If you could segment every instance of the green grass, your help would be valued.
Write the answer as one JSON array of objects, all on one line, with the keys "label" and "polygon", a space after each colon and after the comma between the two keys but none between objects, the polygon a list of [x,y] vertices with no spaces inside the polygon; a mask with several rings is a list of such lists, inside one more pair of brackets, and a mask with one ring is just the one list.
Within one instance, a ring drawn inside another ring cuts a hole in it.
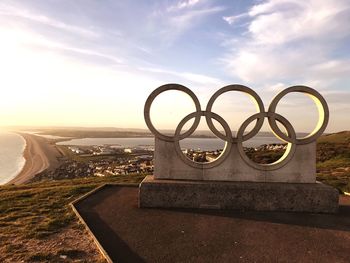
[{"label": "green grass", "polygon": [[317,157],[318,161],[316,166],[317,168],[317,180],[332,186],[336,188],[341,192],[350,192],[350,132],[347,131],[326,135],[321,136],[318,141],[317,148]]},{"label": "green grass", "polygon": [[61,145],[56,145],[57,148],[59,148],[59,150],[63,152],[64,156],[69,159],[72,160],[80,162],[84,160],[78,155],[73,153],[68,147],[69,146]]},{"label": "green grass", "polygon": [[338,189],[339,193],[350,192],[350,182],[349,177],[350,179],[350,174],[346,175],[334,176],[336,175],[330,175],[318,174],[317,176],[317,180],[321,182],[331,186],[337,189]]},{"label": "green grass", "polygon": [[74,154],[68,147],[69,146],[61,145],[57,145],[58,148],[63,152],[65,157],[68,159],[73,160],[79,162],[87,163],[91,161],[95,161],[116,160],[119,158],[127,158],[129,159],[136,155],[135,154],[125,153],[118,153],[102,155],[91,155],[87,156]]},{"label": "green grass", "polygon": [[[22,249],[20,244],[13,244],[12,241],[14,237],[19,240],[38,239],[42,239],[60,231],[67,226],[81,227],[69,204],[74,200],[100,185],[107,183],[140,183],[145,175],[119,175],[121,176],[98,177],[94,177],[55,181],[45,181],[29,184],[17,186],[0,186],[0,242],[4,248],[2,251],[12,256],[15,254],[23,255],[29,253]],[[48,254],[37,253],[26,257],[27,261],[40,261],[52,259],[52,255]],[[77,254],[77,251],[71,251],[67,254]]]},{"label": "green grass", "polygon": [[318,140],[318,143],[325,143],[323,142],[331,143],[350,143],[350,131],[341,131],[343,132],[332,133],[334,134],[329,134],[321,136]]},{"label": "green grass", "polygon": [[335,169],[341,167],[345,167],[350,166],[350,158],[348,158],[340,156],[336,156],[335,158],[330,159],[323,162],[318,162],[317,164],[317,168],[320,169]]}]

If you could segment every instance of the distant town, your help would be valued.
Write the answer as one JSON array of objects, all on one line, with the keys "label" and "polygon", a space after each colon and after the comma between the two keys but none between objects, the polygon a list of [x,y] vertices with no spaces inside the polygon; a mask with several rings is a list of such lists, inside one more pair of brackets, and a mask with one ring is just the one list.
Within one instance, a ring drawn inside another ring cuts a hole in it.
[{"label": "distant town", "polygon": [[129,148],[125,148],[118,145],[85,146],[69,146],[59,145],[58,148],[63,155],[60,159],[60,163],[59,167],[53,170],[44,171],[33,179],[35,181],[39,181],[43,179],[66,179],[82,177],[97,176],[104,177],[102,176],[116,175],[139,174],[141,173],[148,174],[153,172],[153,162],[154,150],[153,146],[144,146]]},{"label": "distant town", "polygon": [[[58,159],[60,164],[57,168],[44,171],[33,178],[32,181],[38,181],[46,179],[52,179],[56,180],[77,178],[95,176],[101,177],[115,175],[142,174],[152,174],[154,167],[154,145],[143,145],[135,147],[123,147],[119,145],[104,145],[86,146],[64,145],[56,145],[63,156]],[[268,145],[263,145],[253,148],[243,148],[249,157],[260,163],[268,163],[277,160],[283,153],[286,148],[286,144],[272,144]],[[211,162],[220,156],[223,150],[219,149],[211,151],[203,151],[200,149],[183,149],[183,153],[191,160],[195,162]],[[55,140],[50,141],[55,142]]]}]

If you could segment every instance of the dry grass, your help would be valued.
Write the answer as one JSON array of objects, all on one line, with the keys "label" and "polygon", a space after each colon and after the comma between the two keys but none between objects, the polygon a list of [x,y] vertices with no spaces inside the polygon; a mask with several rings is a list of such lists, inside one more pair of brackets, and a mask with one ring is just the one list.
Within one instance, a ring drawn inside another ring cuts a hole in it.
[{"label": "dry grass", "polygon": [[[92,262],[96,261],[95,257],[92,261],[85,251],[76,250],[68,244],[66,247],[56,247],[54,243],[52,245],[56,249],[46,249],[45,244],[55,236],[59,238],[62,233],[71,229],[78,231],[75,235],[82,235],[82,239],[88,239],[74,214],[69,205],[69,203],[98,186],[107,183],[138,183],[143,179],[144,175],[125,175],[121,176],[113,176],[104,178],[94,177],[68,180],[54,181],[46,181],[19,186],[0,186],[0,261],[10,262],[27,261],[59,262],[62,261],[69,262],[69,259],[77,259],[84,258],[86,253],[87,261]],[[33,244],[43,247],[44,252],[32,247]],[[62,254],[68,257],[64,260],[58,256]]]}]

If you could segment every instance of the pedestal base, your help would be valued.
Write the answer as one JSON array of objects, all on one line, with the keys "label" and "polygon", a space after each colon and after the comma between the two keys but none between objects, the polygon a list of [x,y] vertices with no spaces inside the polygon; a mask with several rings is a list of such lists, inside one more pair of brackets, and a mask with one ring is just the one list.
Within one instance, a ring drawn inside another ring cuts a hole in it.
[{"label": "pedestal base", "polygon": [[172,180],[162,180],[156,179],[152,176],[147,176],[141,183],[139,187],[139,206],[142,208],[194,208],[217,209],[235,209],[265,211],[288,211],[309,212],[336,213],[338,209],[339,194],[337,190],[321,183],[266,183],[244,182],[198,181]]}]

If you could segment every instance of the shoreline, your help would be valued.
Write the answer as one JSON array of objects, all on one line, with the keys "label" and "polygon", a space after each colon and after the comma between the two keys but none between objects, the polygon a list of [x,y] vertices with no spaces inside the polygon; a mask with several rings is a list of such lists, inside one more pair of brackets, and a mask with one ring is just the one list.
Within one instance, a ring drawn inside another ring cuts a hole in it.
[{"label": "shoreline", "polygon": [[46,138],[31,134],[25,133],[17,133],[25,139],[26,144],[25,148],[23,152],[23,156],[25,159],[25,163],[22,169],[17,176],[12,179],[5,184],[13,184],[17,185],[26,183],[31,179],[37,174],[45,170],[50,169],[55,169],[59,164],[57,157],[63,156],[57,149],[55,145],[49,143],[49,142]]}]

